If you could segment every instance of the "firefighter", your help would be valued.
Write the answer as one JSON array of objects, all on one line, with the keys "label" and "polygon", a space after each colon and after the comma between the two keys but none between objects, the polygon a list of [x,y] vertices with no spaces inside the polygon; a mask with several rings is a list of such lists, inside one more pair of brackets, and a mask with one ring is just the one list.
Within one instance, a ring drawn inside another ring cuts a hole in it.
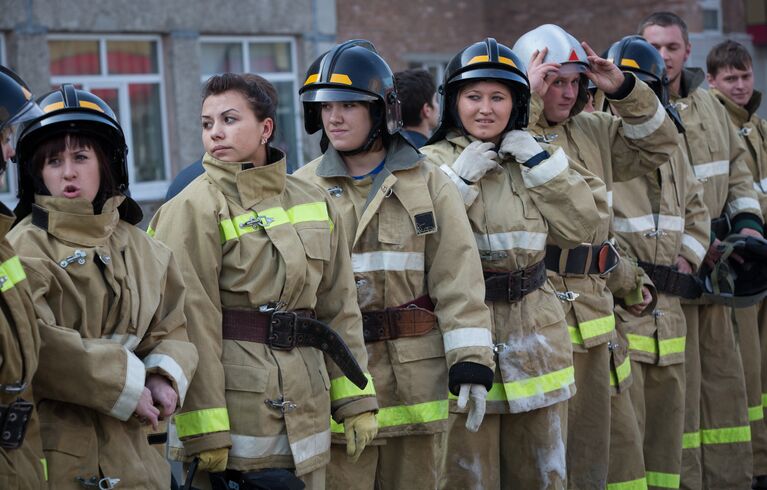
[{"label": "firefighter", "polygon": [[[15,218],[7,207],[0,203],[0,294],[3,313],[0,318],[0,419],[3,423],[0,432],[10,434],[0,442],[0,487],[7,489],[45,489],[45,461],[40,440],[38,415],[33,406],[33,395],[30,383],[37,367],[40,340],[27,277],[16,253],[6,238]],[[8,163],[15,154],[16,137],[23,123],[39,116],[42,112],[34,101],[26,83],[12,71],[0,64],[0,142],[2,146],[2,159],[0,163],[0,181],[4,176]],[[9,416],[21,423],[9,423]]]},{"label": "firefighter", "polygon": [[[526,33],[516,43],[514,49],[522,58],[532,60],[527,69],[533,94],[529,127],[538,139],[562,148],[569,157],[599,177],[607,187],[607,200],[600,202],[601,220],[596,234],[586,242],[568,250],[551,241],[546,248],[546,261],[554,287],[564,300],[568,326],[573,344],[576,381],[579,393],[569,404],[568,429],[568,483],[571,488],[604,488],[608,474],[610,389],[610,355],[608,342],[614,334],[613,296],[607,284],[610,271],[619,263],[619,256],[610,238],[613,181],[624,181],[650,172],[667,161],[677,146],[677,130],[651,89],[633,74],[624,74],[610,61],[600,57],[586,44],[582,44],[558,26],[547,24]],[[653,299],[640,270],[630,274],[634,282],[624,293],[639,314]],[[607,96],[618,117],[601,112],[582,112],[588,96],[588,80]]]},{"label": "firefighter", "polygon": [[[731,40],[715,45],[707,56],[707,80],[712,93],[723,104],[748,151],[744,156],[754,181],[754,189],[758,197],[763,217],[767,212],[767,122],[756,114],[761,102],[761,93],[755,90],[752,57],[743,45]],[[767,489],[767,428],[764,421],[763,393],[767,393],[767,361],[765,354],[767,347],[767,303],[763,301],[758,305],[745,308],[736,308],[734,312],[739,335],[739,347],[743,364],[746,383],[753,458],[754,488]]]},{"label": "firefighter", "polygon": [[[751,484],[752,460],[744,374],[734,336],[730,307],[698,300],[697,304],[683,304],[688,331],[685,358],[686,373],[685,430],[683,445],[682,488],[748,488]],[[762,214],[744,156],[746,151],[722,104],[709,92],[699,87],[705,77],[701,69],[683,68],[691,49],[685,22],[675,14],[661,12],[652,14],[641,23],[638,33],[644,37],[662,54],[668,74],[670,98],[677,108],[685,128],[684,145],[695,176],[703,184],[703,199],[711,218],[712,237],[704,264],[710,267],[719,255],[719,240],[731,232],[762,236]]]},{"label": "firefighter", "polygon": [[354,40],[340,44],[318,58],[310,67],[301,91],[307,133],[322,132],[323,155],[297,172],[297,176],[320,185],[339,209],[347,229],[368,355],[381,409],[379,416],[380,431],[374,445],[369,446],[355,465],[343,456],[343,446],[334,445],[328,479],[330,488],[396,489],[413,487],[436,489],[441,475],[448,415],[448,392],[462,397],[464,403],[471,397],[468,427],[476,431],[483,419],[486,393],[492,386],[494,364],[490,331],[491,319],[483,300],[482,275],[478,251],[459,194],[441,171],[424,163],[423,157],[403,135],[398,97],[390,68],[368,41]]},{"label": "firefighter", "polygon": [[[634,316],[622,305],[616,305],[617,328],[626,332],[632,366],[632,383],[630,395],[644,447],[642,474],[629,479],[619,477],[620,468],[625,466],[630,455],[611,452],[610,473],[618,478],[609,480],[608,489],[642,480],[651,488],[678,488],[680,479],[684,422],[684,350],[686,330],[680,299],[697,297],[702,292],[694,274],[702,263],[709,241],[709,217],[702,200],[702,186],[694,177],[680,145],[671,159],[655,171],[628,181],[614,183],[613,231],[619,245],[649,276],[658,292],[656,305],[646,315]],[[668,106],[668,79],[662,58],[656,49],[640,36],[626,36],[610,48],[608,55],[624,72],[635,74],[653,89],[663,107]],[[626,435],[618,431],[611,431],[611,446],[631,445]],[[679,117],[671,108],[673,119]]]},{"label": "firefighter", "polygon": [[350,453],[357,457],[375,434],[377,402],[369,374],[362,371],[367,364],[344,225],[326,194],[316,187],[287,174],[285,153],[269,145],[274,133],[278,100],[274,86],[256,74],[227,74],[212,76],[204,86],[201,118],[205,173],[159,210],[151,222],[151,232],[178,254],[187,287],[186,310],[191,338],[200,351],[200,369],[190,388],[189,399],[170,427],[171,457],[188,462],[196,456],[200,464],[195,485],[209,489],[209,479],[244,488],[271,488],[276,481],[301,479],[307,488],[324,489],[325,468],[330,458],[330,419],[345,423]]},{"label": "firefighter", "polygon": [[118,483],[125,488],[158,488],[170,485],[170,465],[147,442],[144,424],[157,428],[159,419],[170,417],[182,403],[197,362],[196,348],[187,339],[183,309],[184,289],[181,274],[170,251],[135,226],[141,219],[140,207],[127,195],[128,188],[125,138],[112,110],[97,96],[67,84],[37,100],[44,114],[26,124],[17,145],[19,200],[16,211],[18,221],[9,235],[27,270],[41,338],[40,361],[35,378],[35,395],[40,414],[42,438],[51,488],[111,488]]},{"label": "firefighter", "polygon": [[448,62],[441,90],[443,95],[441,125],[422,151],[451,178],[463,197],[482,262],[485,279],[485,299],[491,311],[497,364],[493,385],[487,397],[487,418],[477,433],[466,432],[467,413],[460,403],[451,402],[450,427],[444,488],[563,488],[566,477],[565,452],[567,401],[575,392],[572,351],[561,305],[546,275],[544,259],[546,236],[550,236],[562,246],[569,248],[592,238],[600,217],[589,187],[578,173],[570,170],[564,151],[540,145],[523,129],[527,125],[530,90],[523,63],[508,47],[489,38],[465,47]]}]

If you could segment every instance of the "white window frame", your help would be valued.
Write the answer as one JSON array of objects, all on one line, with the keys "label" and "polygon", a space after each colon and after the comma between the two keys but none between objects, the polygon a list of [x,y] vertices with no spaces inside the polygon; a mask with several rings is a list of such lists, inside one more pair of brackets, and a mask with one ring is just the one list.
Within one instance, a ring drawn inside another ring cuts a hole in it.
[{"label": "white window frame", "polygon": [[435,83],[438,88],[441,85],[444,79],[445,70],[447,65],[452,58],[454,54],[434,53],[409,53],[403,57],[408,64],[408,67],[412,67],[412,65],[417,65],[416,68],[420,68],[428,71],[432,68],[436,69]]},{"label": "white window frame", "polygon": [[715,33],[723,33],[723,19],[722,4],[721,0],[699,0],[698,3],[702,11],[703,10],[715,10],[717,13],[717,29],[706,29],[704,26],[704,32]]},{"label": "white window frame", "polygon": [[[263,77],[270,82],[293,82],[294,92],[293,103],[295,132],[296,136],[296,168],[302,167],[305,163],[303,155],[303,126],[301,118],[301,109],[298,95],[299,83],[299,75],[297,69],[298,62],[295,38],[290,36],[200,36],[198,44],[211,43],[240,43],[242,47],[242,66],[245,73],[255,73]],[[288,72],[254,72],[250,70],[250,43],[261,44],[286,43],[290,45],[291,66],[292,70]],[[200,75],[200,80],[203,85],[213,73],[205,73]]]},{"label": "white window frame", "polygon": [[[52,34],[47,36],[47,41],[99,41],[100,69],[102,73],[94,75],[51,75],[51,84],[74,83],[81,84],[85,90],[106,88],[118,90],[120,122],[129,147],[128,158],[128,169],[131,195],[137,202],[164,200],[171,175],[170,155],[166,101],[162,37],[155,35],[104,35],[82,34]],[[136,182],[133,153],[130,149],[132,143],[131,108],[128,96],[128,87],[129,83],[155,83],[159,84],[160,102],[161,125],[162,127],[164,180],[144,182]],[[158,70],[157,74],[126,74],[116,75],[107,73],[107,45],[108,41],[152,41],[156,42]]]}]

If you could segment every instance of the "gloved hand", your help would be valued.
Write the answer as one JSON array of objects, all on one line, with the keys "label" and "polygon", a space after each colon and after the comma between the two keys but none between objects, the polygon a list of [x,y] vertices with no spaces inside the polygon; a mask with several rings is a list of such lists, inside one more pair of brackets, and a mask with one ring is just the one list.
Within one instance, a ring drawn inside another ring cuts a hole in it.
[{"label": "gloved hand", "polygon": [[483,385],[475,384],[461,384],[457,404],[458,408],[463,409],[466,407],[468,401],[471,400],[467,420],[465,426],[470,432],[477,432],[483,420],[486,409],[487,388]]},{"label": "gloved hand", "polygon": [[198,469],[207,471],[212,473],[216,473],[225,471],[227,466],[229,448],[218,448],[210,450],[203,451],[198,455],[199,461]]},{"label": "gloved hand", "polygon": [[360,414],[348,417],[344,420],[345,434],[347,445],[347,455],[352,462],[356,462],[365,448],[376,436],[378,429],[377,420],[374,412],[364,412]]},{"label": "gloved hand", "polygon": [[459,177],[468,182],[475,183],[489,171],[500,170],[501,168],[497,161],[497,154],[494,150],[495,145],[491,142],[473,141],[464,149],[453,164],[452,169]]},{"label": "gloved hand", "polygon": [[525,164],[533,158],[544,153],[546,159],[548,155],[545,151],[529,132],[521,130],[511,130],[505,134],[501,144],[499,153],[503,157],[509,155],[513,156],[518,163]]}]

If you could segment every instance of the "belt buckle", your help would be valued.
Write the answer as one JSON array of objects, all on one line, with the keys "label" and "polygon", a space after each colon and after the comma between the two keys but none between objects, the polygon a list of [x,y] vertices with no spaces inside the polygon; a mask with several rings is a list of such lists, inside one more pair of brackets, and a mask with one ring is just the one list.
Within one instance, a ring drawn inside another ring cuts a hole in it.
[{"label": "belt buckle", "polygon": [[296,346],[296,325],[298,316],[295,312],[287,311],[274,311],[271,316],[267,340],[270,347],[276,350],[290,351]]},{"label": "belt buckle", "polygon": [[[619,265],[620,261],[620,255],[618,251],[614,245],[610,240],[606,240],[602,245],[600,249],[600,256],[601,254],[602,248],[607,247],[615,256],[615,261],[604,271],[600,271],[599,275],[602,277],[606,277],[608,275]],[[599,263],[600,257],[597,257],[598,265]]]},{"label": "belt buckle", "polygon": [[6,406],[0,424],[0,447],[7,449],[17,449],[22,445],[29,420],[31,417],[33,409],[33,403],[19,399]]}]

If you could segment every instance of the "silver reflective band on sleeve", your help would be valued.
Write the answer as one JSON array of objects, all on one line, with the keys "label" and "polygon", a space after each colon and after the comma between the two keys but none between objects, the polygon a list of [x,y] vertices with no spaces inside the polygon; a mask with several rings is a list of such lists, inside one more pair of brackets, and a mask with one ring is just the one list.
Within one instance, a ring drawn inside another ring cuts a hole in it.
[{"label": "silver reflective band on sleeve", "polygon": [[[613,229],[618,232],[630,233],[637,232],[642,232],[650,230],[656,230],[655,215],[645,215],[637,217],[629,218],[613,217]],[[684,221],[680,216],[664,215],[657,215],[657,229],[666,231],[681,232],[684,230]]]},{"label": "silver reflective band on sleeve", "polygon": [[761,181],[757,182],[754,183],[754,190],[760,193],[767,193],[767,179],[762,179]]},{"label": "silver reflective band on sleeve", "polygon": [[627,138],[634,139],[639,139],[647,137],[660,128],[664,121],[666,116],[666,112],[659,102],[655,112],[651,118],[643,123],[637,124],[628,124],[624,118],[623,123],[624,134]]},{"label": "silver reflective band on sleeve", "polygon": [[557,150],[546,160],[537,165],[532,168],[523,167],[522,171],[522,175],[524,183],[527,188],[532,188],[546,183],[569,168],[569,164],[566,156],[564,152],[561,148],[557,148]]},{"label": "silver reflective band on sleeve", "polygon": [[613,191],[608,191],[607,194],[607,201],[608,207],[612,208],[613,204]]},{"label": "silver reflective band on sleeve", "polygon": [[727,214],[732,217],[743,211],[754,211],[756,215],[761,212],[761,208],[758,201],[756,199],[748,197],[742,197],[744,198],[739,198],[732,201],[727,204]]},{"label": "silver reflective band on sleeve", "polygon": [[707,250],[700,242],[690,235],[685,233],[682,238],[682,244],[692,251],[698,258],[702,261],[706,254]]},{"label": "silver reflective band on sleeve", "polygon": [[473,188],[465,182],[447,165],[445,163],[439,167],[451,180],[455,184],[459,191],[464,202],[467,206],[471,205],[477,197],[479,191]]},{"label": "silver reflective band on sleeve", "polygon": [[171,357],[165,354],[150,354],[142,361],[147,369],[158,368],[164,371],[173,378],[178,386],[179,394],[179,405],[182,405],[186,394],[189,383],[180,365]]},{"label": "silver reflective band on sleeve", "polygon": [[424,257],[423,253],[415,252],[401,252],[384,251],[380,252],[352,253],[352,268],[355,273],[359,273],[375,271],[404,271],[408,270],[419,271],[424,271]]},{"label": "silver reflective band on sleeve", "polygon": [[103,337],[103,338],[108,339],[123,345],[130,351],[134,351],[139,344],[141,339],[139,339],[136,335],[128,334],[121,334],[114,333]]},{"label": "silver reflective band on sleeve", "polygon": [[145,378],[145,367],[141,360],[131,352],[126,349],[125,351],[127,360],[126,373],[124,385],[121,393],[110,411],[109,415],[123,421],[128,420],[136,409],[137,403],[144,388]]},{"label": "silver reflective band on sleeve", "polygon": [[729,175],[730,161],[728,160],[721,160],[697,165],[693,165],[693,170],[696,178],[700,180],[701,179],[722,175]]},{"label": "silver reflective band on sleeve", "polygon": [[545,233],[521,231],[514,231],[502,233],[486,234],[474,233],[477,244],[480,251],[497,251],[519,249],[542,251],[545,249],[547,234]]},{"label": "silver reflective band on sleeve", "polygon": [[485,328],[467,327],[455,329],[447,332],[443,335],[444,348],[445,352],[461,348],[482,347],[493,348],[491,331]]}]

